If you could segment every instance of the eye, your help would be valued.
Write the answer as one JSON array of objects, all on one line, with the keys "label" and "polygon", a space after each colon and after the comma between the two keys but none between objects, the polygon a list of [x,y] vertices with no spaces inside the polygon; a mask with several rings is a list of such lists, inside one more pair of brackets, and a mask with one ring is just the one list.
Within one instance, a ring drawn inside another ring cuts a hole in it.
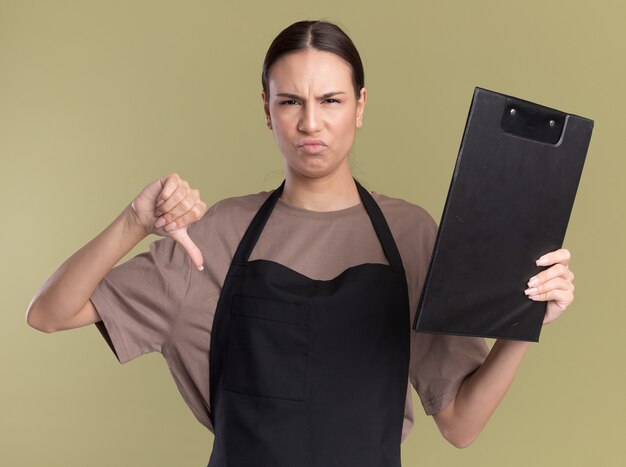
[{"label": "eye", "polygon": [[293,105],[299,103],[296,100],[292,99],[288,100],[282,101],[281,100],[280,105]]},{"label": "eye", "polygon": [[339,103],[342,102],[338,100],[333,98],[329,98],[324,102],[335,103]]}]

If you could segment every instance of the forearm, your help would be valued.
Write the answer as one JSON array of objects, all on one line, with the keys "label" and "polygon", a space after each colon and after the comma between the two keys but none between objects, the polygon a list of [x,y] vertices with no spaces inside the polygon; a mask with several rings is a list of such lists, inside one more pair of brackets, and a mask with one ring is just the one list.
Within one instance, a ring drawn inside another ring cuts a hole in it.
[{"label": "forearm", "polygon": [[528,342],[505,340],[498,340],[479,369],[466,379],[461,386],[454,401],[434,417],[444,437],[458,447],[464,447],[470,444],[479,434],[503,398],[510,386],[529,346]]},{"label": "forearm", "polygon": [[76,315],[91,296],[97,285],[102,279],[115,265],[122,258],[148,234],[135,219],[130,203],[108,227],[64,262],[43,285],[32,299],[27,312],[27,319],[30,324],[42,329],[52,329]]}]

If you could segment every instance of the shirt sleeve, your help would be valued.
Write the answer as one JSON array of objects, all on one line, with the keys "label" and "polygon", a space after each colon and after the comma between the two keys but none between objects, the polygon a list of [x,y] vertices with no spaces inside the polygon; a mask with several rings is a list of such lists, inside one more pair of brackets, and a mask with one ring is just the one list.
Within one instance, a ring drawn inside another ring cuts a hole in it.
[{"label": "shirt sleeve", "polygon": [[420,333],[413,342],[411,381],[419,396],[426,415],[431,415],[443,409],[454,400],[463,380],[477,369],[482,364],[488,353],[488,348],[484,339],[475,337]]},{"label": "shirt sleeve", "polygon": [[102,320],[95,324],[121,364],[125,363],[143,354],[161,350],[167,343],[190,283],[191,261],[181,246],[168,236],[149,244],[149,251],[144,252],[113,268],[99,283],[90,298]]}]

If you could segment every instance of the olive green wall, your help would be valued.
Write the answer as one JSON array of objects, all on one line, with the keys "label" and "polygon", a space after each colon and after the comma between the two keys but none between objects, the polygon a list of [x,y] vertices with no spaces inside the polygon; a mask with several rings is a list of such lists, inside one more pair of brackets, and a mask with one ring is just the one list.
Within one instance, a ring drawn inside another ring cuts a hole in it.
[{"label": "olive green wall", "polygon": [[[543,330],[541,342],[532,346],[511,390],[478,440],[464,451],[446,444],[415,398],[416,426],[403,445],[404,466],[551,466],[624,465],[624,331],[626,320],[622,300],[625,227],[623,201],[626,196],[623,115],[626,99],[626,5],[622,2],[557,1],[347,2],[320,0],[314,2],[34,1],[0,1],[0,188],[3,218],[0,335],[3,368],[0,389],[0,464],[15,466],[201,466],[207,463],[213,437],[197,422],[180,397],[161,356],[152,353],[121,367],[94,326],[48,335],[29,328],[23,319],[30,299],[49,276],[70,255],[105,228],[147,183],[174,170],[199,189],[208,205],[222,198],[274,188],[282,180],[282,160],[264,123],[260,97],[260,69],[267,46],[280,30],[295,20],[324,18],[337,22],[352,36],[364,59],[369,99],[353,153],[354,172],[370,189],[421,204],[439,220],[474,87],[481,86],[594,119],[595,129],[564,245],[572,251],[577,298],[564,317]],[[146,249],[153,236],[140,244],[127,258]]]}]

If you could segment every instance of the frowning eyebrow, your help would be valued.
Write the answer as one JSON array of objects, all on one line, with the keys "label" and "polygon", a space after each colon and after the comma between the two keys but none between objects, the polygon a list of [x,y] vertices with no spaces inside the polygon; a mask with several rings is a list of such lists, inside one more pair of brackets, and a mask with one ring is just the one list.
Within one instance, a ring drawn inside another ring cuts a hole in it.
[{"label": "frowning eyebrow", "polygon": [[[330,98],[337,95],[344,94],[346,93],[342,91],[331,91],[333,92],[328,92],[316,97],[317,99],[322,100]],[[287,93],[277,93],[276,96],[285,97],[298,100],[304,100],[304,98],[295,94]]]}]

